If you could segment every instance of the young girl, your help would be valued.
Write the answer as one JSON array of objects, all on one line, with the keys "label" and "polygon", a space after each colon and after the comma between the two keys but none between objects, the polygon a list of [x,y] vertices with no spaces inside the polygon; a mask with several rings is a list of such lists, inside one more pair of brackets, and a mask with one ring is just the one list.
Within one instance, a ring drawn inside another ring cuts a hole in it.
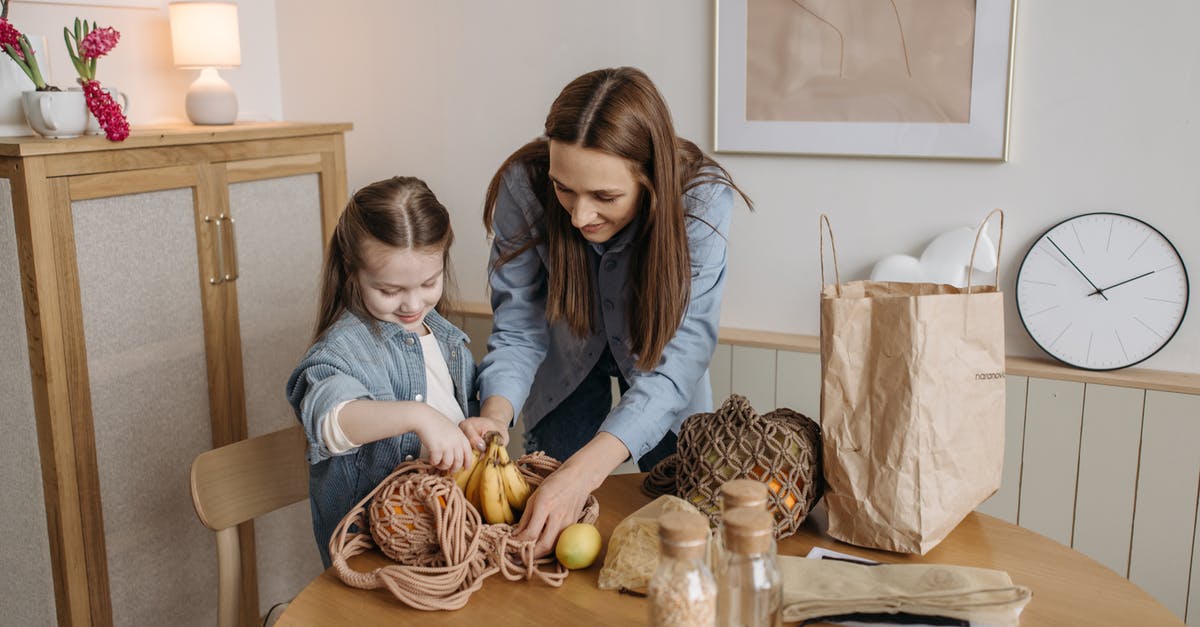
[{"label": "young girl", "polygon": [[367,185],[352,197],[334,230],[324,263],[319,310],[313,345],[288,380],[287,394],[309,440],[310,495],[314,532],[324,566],[330,566],[328,546],[333,530],[346,513],[400,463],[426,453],[431,464],[442,469],[457,469],[471,462],[471,445],[483,448],[482,433],[491,428],[491,421],[473,418],[473,387],[474,365],[465,334],[439,314],[449,270],[449,251],[453,238],[449,214],[421,179],[397,177]]},{"label": "young girl", "polygon": [[[676,433],[685,417],[712,408],[708,369],[715,348],[726,264],[726,241],[736,188],[727,173],[693,143],[676,136],[667,105],[649,78],[637,69],[625,67],[592,71],[570,82],[554,101],[546,118],[543,137],[521,147],[503,163],[489,184],[483,223],[494,237],[490,278],[494,319],[488,354],[480,364],[481,415],[503,424],[522,412],[527,430],[526,449],[540,449],[565,462],[534,491],[521,519],[517,539],[537,539],[536,553],[549,552],[560,530],[577,518],[588,494],[620,463],[631,456],[644,471],[675,450]],[[616,378],[621,392],[620,404],[611,409],[611,379]]]}]

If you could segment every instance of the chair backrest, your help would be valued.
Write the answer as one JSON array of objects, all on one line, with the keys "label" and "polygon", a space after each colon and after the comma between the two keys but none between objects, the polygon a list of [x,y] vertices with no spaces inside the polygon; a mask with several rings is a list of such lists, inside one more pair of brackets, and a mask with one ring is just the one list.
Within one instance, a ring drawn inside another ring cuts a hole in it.
[{"label": "chair backrest", "polygon": [[308,498],[308,465],[305,457],[306,439],[301,428],[297,426],[223,446],[200,454],[194,460],[191,469],[191,491],[193,503],[200,522],[217,534],[218,560],[218,626],[232,627],[238,624],[242,584],[241,549],[236,525]]}]

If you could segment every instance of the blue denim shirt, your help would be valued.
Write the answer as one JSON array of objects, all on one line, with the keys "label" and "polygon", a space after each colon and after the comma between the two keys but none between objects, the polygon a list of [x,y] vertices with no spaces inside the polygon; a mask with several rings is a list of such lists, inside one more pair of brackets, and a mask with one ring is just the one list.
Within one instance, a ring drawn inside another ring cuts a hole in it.
[{"label": "blue denim shirt", "polygon": [[[327,413],[341,401],[359,399],[382,400],[421,400],[426,394],[425,364],[419,337],[396,323],[364,320],[348,312],[341,316],[309,350],[287,381],[287,396],[307,434],[310,469],[309,489],[314,532],[325,567],[330,565],[328,543],[336,526],[346,514],[401,462],[412,459],[419,454],[420,442],[415,432],[369,443],[340,455],[329,452],[323,437],[322,424]],[[455,395],[466,416],[478,414],[473,393],[474,362],[465,344],[470,341],[463,332],[433,310],[424,321],[435,336],[446,360],[455,388]]]},{"label": "blue denim shirt", "polygon": [[[523,410],[526,429],[531,429],[579,385],[608,344],[622,375],[631,386],[600,427],[622,441],[636,460],[653,448],[670,429],[677,432],[684,419],[695,413],[711,411],[712,403],[708,369],[717,342],[721,300],[727,262],[727,237],[733,203],[733,190],[724,185],[706,184],[691,189],[684,197],[685,212],[700,219],[685,219],[691,266],[691,298],[680,326],[653,371],[635,369],[637,356],[632,353],[628,323],[630,244],[638,224],[632,224],[604,245],[591,245],[589,255],[596,289],[593,298],[599,328],[587,337],[577,337],[562,320],[550,325],[546,320],[547,249],[544,244],[533,247],[493,271],[490,278],[493,330],[488,342],[488,353],[479,366],[480,397],[500,396],[508,400],[519,415]],[[541,235],[544,211],[531,185],[525,167],[517,164],[504,173],[494,213],[494,239],[490,260],[494,266],[499,255],[530,234]]]}]

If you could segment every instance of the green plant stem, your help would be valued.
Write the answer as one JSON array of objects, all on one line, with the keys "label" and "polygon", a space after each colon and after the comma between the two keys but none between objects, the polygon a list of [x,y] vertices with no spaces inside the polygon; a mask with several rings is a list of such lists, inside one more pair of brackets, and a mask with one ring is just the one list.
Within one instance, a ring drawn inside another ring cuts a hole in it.
[{"label": "green plant stem", "polygon": [[41,74],[32,49],[26,36],[22,34],[18,41],[25,59],[25,64],[23,68],[34,84],[36,89],[40,91],[45,90],[47,85]]},{"label": "green plant stem", "polygon": [[5,43],[4,48],[6,53],[12,60],[25,74],[31,81],[34,81],[34,76],[27,63],[22,59],[18,50]]},{"label": "green plant stem", "polygon": [[88,78],[88,71],[86,63],[82,60],[76,52],[78,41],[72,42],[72,35],[68,28],[64,27],[63,32],[64,38],[70,59],[80,77],[84,78]]}]

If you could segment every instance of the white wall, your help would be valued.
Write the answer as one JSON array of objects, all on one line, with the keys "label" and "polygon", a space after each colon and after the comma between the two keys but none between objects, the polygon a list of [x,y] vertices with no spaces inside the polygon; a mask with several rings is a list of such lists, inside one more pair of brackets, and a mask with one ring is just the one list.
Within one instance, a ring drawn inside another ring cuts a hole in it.
[{"label": "white wall", "polygon": [[[22,33],[46,38],[48,60],[38,59],[46,81],[61,88],[77,86],[75,71],[68,57],[62,33],[63,26],[72,26],[76,17],[116,28],[121,34],[121,40],[113,51],[98,61],[97,78],[104,86],[119,89],[130,97],[129,120],[134,125],[187,122],[183,97],[198,71],[176,69],[173,64],[166,0],[79,0],[73,3],[55,0],[12,0],[8,18]],[[279,81],[279,62],[275,22],[275,0],[239,0],[239,18],[242,64],[239,68],[221,70],[221,74],[232,84],[239,96],[239,120],[278,120],[282,118]]]},{"label": "white wall", "polygon": [[[1200,60],[1192,30],[1200,20],[1200,2],[1167,0],[1134,7],[1111,0],[1024,1],[1019,8],[1009,163],[716,155],[756,203],[756,212],[739,211],[735,217],[722,325],[808,334],[819,333],[817,214],[829,212],[838,237],[843,279],[865,278],[875,260],[890,252],[916,253],[935,235],[955,225],[976,223],[994,206],[1008,212],[1001,286],[1008,294],[1024,251],[1040,233],[1068,215],[1110,209],[1141,217],[1168,235],[1180,249],[1196,283],[1200,282],[1200,135]],[[486,245],[480,219],[483,192],[493,171],[510,151],[539,133],[550,102],[571,78],[600,66],[639,65],[656,81],[672,108],[678,132],[711,150],[713,13],[712,0],[513,1],[345,0],[335,3],[276,0],[284,119],[354,122],[346,145],[351,189],[400,172],[423,177],[452,211],[459,240],[453,253],[463,298],[484,301]],[[1182,330],[1163,351],[1141,366],[1200,373],[1200,315],[1194,298]],[[1041,355],[1021,326],[1010,295],[1007,314],[1010,354]]]}]

